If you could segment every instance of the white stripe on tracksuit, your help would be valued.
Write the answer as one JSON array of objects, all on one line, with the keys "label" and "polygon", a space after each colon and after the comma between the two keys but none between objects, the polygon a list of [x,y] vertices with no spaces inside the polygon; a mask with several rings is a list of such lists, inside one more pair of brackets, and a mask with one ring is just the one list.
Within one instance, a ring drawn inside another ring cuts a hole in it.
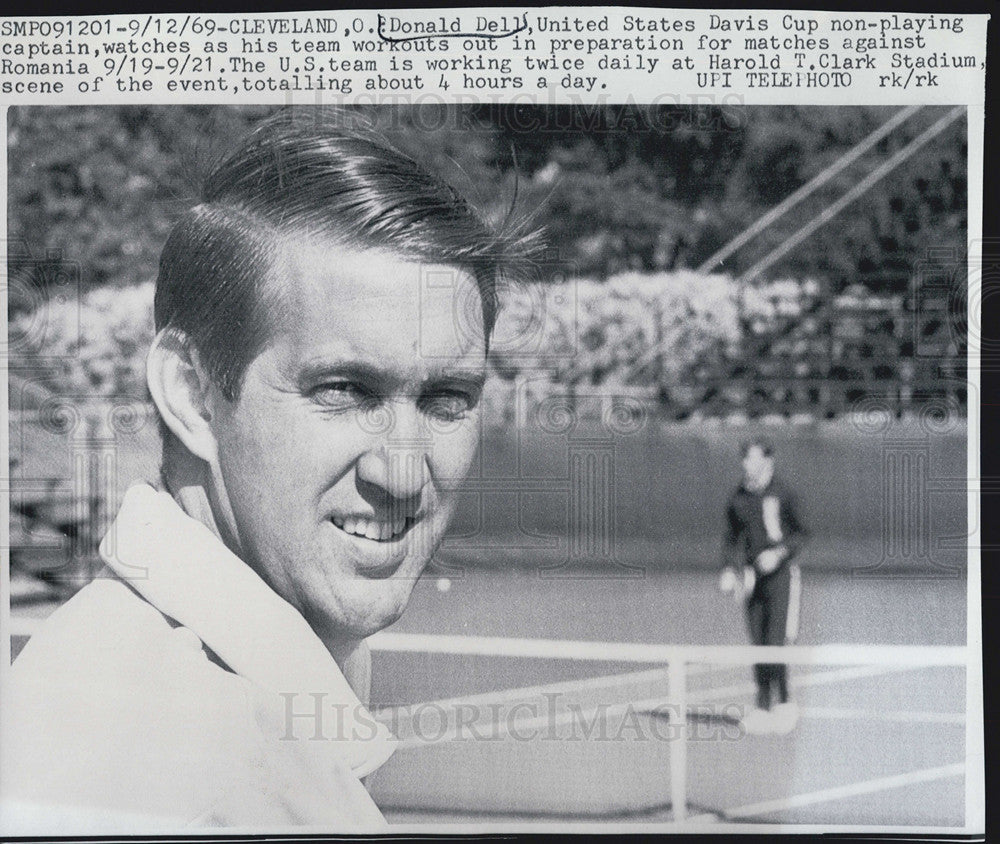
[{"label": "white stripe on tracksuit", "polygon": [[786,627],[785,634],[786,644],[794,643],[799,631],[799,623],[801,588],[801,573],[798,565],[790,562],[790,580],[788,600],[788,610],[786,618]]}]

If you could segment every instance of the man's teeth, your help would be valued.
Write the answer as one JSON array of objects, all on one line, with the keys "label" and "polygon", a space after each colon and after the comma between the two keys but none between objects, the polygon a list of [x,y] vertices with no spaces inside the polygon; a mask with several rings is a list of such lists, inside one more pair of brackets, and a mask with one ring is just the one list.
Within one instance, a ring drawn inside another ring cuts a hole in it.
[{"label": "man's teeth", "polygon": [[351,535],[361,536],[376,541],[385,541],[403,532],[406,526],[406,518],[399,519],[390,523],[358,518],[349,518],[333,517],[333,523]]}]

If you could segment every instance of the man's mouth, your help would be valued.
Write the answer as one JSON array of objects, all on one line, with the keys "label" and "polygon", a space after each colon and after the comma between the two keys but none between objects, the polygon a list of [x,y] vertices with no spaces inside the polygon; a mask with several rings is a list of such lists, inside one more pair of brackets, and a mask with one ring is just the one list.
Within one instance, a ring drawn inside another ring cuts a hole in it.
[{"label": "man's mouth", "polygon": [[336,527],[350,535],[367,539],[378,542],[388,542],[397,539],[406,533],[416,520],[413,516],[390,520],[381,520],[358,517],[349,517],[333,516],[332,521]]}]

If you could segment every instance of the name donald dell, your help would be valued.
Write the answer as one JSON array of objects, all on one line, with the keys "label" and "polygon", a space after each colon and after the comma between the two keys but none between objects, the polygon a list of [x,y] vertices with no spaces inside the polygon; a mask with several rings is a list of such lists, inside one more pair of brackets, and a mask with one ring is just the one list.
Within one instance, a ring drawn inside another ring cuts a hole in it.
[{"label": "name donald dell", "polygon": [[471,19],[458,15],[450,17],[442,16],[425,20],[407,20],[395,15],[384,15],[380,13],[378,17],[378,31],[380,35],[401,36],[495,35],[501,36],[527,29],[527,13],[490,17],[481,15]]}]

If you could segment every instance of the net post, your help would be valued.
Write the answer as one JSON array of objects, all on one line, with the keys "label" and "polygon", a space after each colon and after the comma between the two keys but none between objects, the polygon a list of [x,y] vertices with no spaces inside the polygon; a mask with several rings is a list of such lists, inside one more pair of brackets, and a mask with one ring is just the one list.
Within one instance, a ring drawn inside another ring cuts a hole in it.
[{"label": "net post", "polygon": [[685,822],[687,815],[686,797],[687,743],[687,710],[686,661],[676,655],[668,664],[668,693],[670,701],[669,713],[673,726],[670,733],[669,746],[671,803],[674,823]]}]

